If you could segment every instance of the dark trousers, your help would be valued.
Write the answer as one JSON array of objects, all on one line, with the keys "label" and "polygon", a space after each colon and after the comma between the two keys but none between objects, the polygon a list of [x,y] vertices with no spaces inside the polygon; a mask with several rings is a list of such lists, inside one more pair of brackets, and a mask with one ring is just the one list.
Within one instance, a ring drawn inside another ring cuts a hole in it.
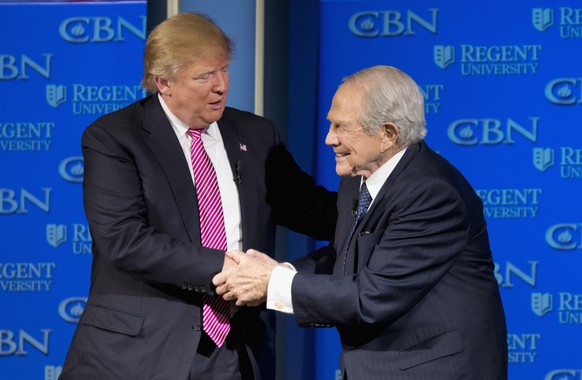
[{"label": "dark trousers", "polygon": [[245,346],[242,344],[235,331],[231,330],[223,347],[217,347],[207,334],[203,332],[197,352],[192,363],[188,380],[250,380],[254,379],[252,368]]}]

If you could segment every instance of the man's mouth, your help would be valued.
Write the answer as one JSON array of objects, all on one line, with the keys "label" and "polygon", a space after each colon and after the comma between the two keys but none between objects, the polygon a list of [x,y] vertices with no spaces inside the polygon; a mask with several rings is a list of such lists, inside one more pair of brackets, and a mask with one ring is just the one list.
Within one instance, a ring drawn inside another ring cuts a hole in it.
[{"label": "man's mouth", "polygon": [[219,101],[208,103],[211,108],[213,109],[217,109],[221,108],[222,104],[222,102],[224,101],[220,100]]}]

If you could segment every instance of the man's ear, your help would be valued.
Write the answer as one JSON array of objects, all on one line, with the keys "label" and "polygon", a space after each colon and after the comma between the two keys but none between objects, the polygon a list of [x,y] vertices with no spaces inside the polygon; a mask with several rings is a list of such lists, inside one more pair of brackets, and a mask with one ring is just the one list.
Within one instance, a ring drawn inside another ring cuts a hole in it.
[{"label": "man's ear", "polygon": [[171,96],[171,82],[167,80],[160,77],[155,77],[155,82],[159,93],[163,95],[170,96]]},{"label": "man's ear", "polygon": [[390,149],[396,145],[398,138],[399,130],[397,125],[391,122],[386,122],[383,126],[383,138],[382,136],[383,144],[383,148],[385,152]]}]

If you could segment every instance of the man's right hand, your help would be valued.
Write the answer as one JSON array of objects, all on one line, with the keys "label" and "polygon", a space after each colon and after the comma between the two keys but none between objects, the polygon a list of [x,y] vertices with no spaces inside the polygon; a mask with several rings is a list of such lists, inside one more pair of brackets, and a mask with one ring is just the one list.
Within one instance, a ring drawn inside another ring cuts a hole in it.
[{"label": "man's right hand", "polygon": [[225,260],[225,264],[226,270],[216,275],[213,279],[213,283],[216,287],[217,294],[222,295],[225,300],[230,301],[235,300],[237,306],[257,306],[266,301],[268,283],[273,268],[279,264],[267,255],[258,251],[250,249],[246,255],[240,251],[230,251],[225,254],[237,264],[234,268],[230,268],[230,263]]}]

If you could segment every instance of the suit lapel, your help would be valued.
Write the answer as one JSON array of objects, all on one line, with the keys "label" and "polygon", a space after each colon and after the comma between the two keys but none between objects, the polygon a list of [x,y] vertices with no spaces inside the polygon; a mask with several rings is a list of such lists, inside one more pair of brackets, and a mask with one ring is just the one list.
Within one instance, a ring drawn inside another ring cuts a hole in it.
[{"label": "suit lapel", "polygon": [[334,245],[336,249],[336,260],[333,272],[336,275],[343,275],[344,259],[351,259],[345,257],[353,224],[355,220],[355,216],[353,212],[354,208],[358,201],[359,187],[361,180],[361,176],[349,177],[342,178],[339,188],[338,203],[338,221],[336,225],[336,229]]},{"label": "suit lapel", "polygon": [[222,118],[218,121],[218,125],[230,165],[233,172],[233,179],[237,185],[241,215],[243,250],[256,247],[249,247],[252,234],[251,223],[254,214],[258,208],[258,197],[256,189],[253,188],[253,184],[249,174],[252,169],[252,163],[250,159],[248,150],[253,149],[252,145],[245,135],[246,128],[242,128],[238,121],[229,116],[231,111],[227,108],[224,113]]},{"label": "suit lapel", "polygon": [[[342,253],[348,248],[346,264],[346,274],[358,273],[367,262],[371,251],[358,249],[358,237],[363,233],[373,233],[379,219],[383,216],[386,211],[387,205],[391,200],[386,195],[398,178],[405,170],[417,155],[424,143],[419,143],[409,147],[397,165],[384,183],[365,216],[359,224],[353,234],[349,247],[345,246],[348,240],[346,237]],[[359,189],[360,177],[354,177],[358,179],[356,189]],[[353,184],[350,193],[354,193]]]},{"label": "suit lapel", "polygon": [[241,133],[241,129],[236,121],[224,116],[217,122],[223,141],[224,145],[231,168],[233,171],[233,178],[241,174],[243,157],[244,149],[246,149],[247,143]]},{"label": "suit lapel", "polygon": [[359,226],[360,231],[366,226],[370,224],[369,221],[372,220],[377,219],[384,213],[386,200],[385,196],[388,191],[401,174],[417,155],[421,147],[422,142],[408,147],[405,153],[392,172],[382,186],[374,201]]},{"label": "suit lapel", "polygon": [[171,189],[185,228],[189,236],[191,242],[200,242],[199,215],[195,189],[191,179],[190,172],[181,147],[176,137],[175,133],[160,104],[157,95],[153,95],[149,101],[144,104],[144,119],[142,131],[144,141],[151,151],[160,166]]}]

